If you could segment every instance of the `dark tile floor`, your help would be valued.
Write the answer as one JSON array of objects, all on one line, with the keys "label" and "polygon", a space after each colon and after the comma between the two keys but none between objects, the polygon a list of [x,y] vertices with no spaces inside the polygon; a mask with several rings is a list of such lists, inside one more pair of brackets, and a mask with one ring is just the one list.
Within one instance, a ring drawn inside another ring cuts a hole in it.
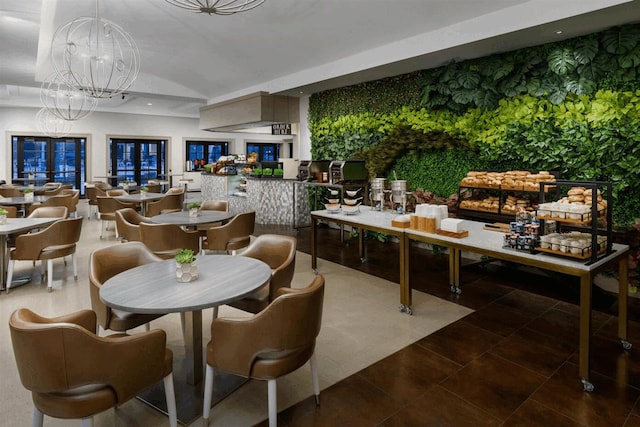
[{"label": "dark tile floor", "polygon": [[[316,407],[312,397],[279,413],[279,426],[615,426],[640,427],[640,359],[636,348],[624,352],[617,339],[616,296],[594,288],[592,380],[596,388],[592,393],[584,392],[578,376],[578,283],[571,278],[498,263],[465,263],[462,274],[463,294],[449,294],[447,257],[413,247],[411,279],[414,289],[472,308],[475,312],[322,391],[320,407]],[[319,257],[398,282],[397,257],[390,256],[391,251],[397,252],[397,244],[367,240],[368,263],[359,263],[356,242],[341,242],[338,231],[324,228],[320,233]],[[640,301],[631,298],[629,340],[640,346]],[[300,251],[309,252],[309,229],[302,229],[297,233]],[[296,233],[291,230],[262,228],[258,232]]]}]

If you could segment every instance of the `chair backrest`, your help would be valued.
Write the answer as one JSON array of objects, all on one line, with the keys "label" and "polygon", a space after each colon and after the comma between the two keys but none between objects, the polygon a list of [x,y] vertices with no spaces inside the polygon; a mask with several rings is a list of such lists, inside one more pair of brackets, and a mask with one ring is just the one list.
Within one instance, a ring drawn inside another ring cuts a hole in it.
[{"label": "chair backrest", "polygon": [[[113,405],[125,402],[166,376],[172,369],[172,355],[166,348],[166,333],[160,329],[127,337],[100,338],[95,335],[96,316],[89,309],[53,318],[42,317],[23,307],[13,312],[9,320],[14,353],[22,384],[34,394],[34,400],[44,401],[42,412],[60,418],[77,418],[79,413],[98,413]],[[87,384],[96,387],[96,392],[82,391]],[[105,397],[101,398],[95,396],[101,386]],[[107,396],[115,391],[116,402],[112,402]]]},{"label": "chair backrest", "polygon": [[146,186],[149,192],[154,193],[159,193],[161,189],[161,185],[157,183],[147,183]]},{"label": "chair backrest", "polygon": [[80,238],[83,221],[82,217],[58,220],[44,229],[35,233],[21,234],[16,239],[16,247],[11,253],[11,258],[19,260],[38,260],[43,253],[43,249],[59,246],[57,253],[65,252],[69,254],[75,252],[75,246]]},{"label": "chair backrest", "polygon": [[29,212],[31,212],[39,207],[54,206],[62,206],[67,208],[68,214],[75,211],[75,203],[73,194],[59,194],[50,197],[50,198],[39,204],[33,205],[29,208]]},{"label": "chair backrest", "polygon": [[21,197],[24,195],[23,194],[19,189],[15,188],[7,187],[3,187],[5,188],[0,188],[0,196],[5,197]]},{"label": "chair backrest", "polygon": [[218,227],[212,227],[206,230],[207,240],[207,249],[214,250],[224,250],[229,251],[247,247],[250,243],[250,237],[253,233],[255,228],[255,211],[251,211],[242,214],[238,214],[227,223]]},{"label": "chair backrest", "polygon": [[97,249],[90,254],[89,269],[90,293],[92,308],[96,313],[98,322],[104,329],[108,329],[111,319],[112,313],[111,308],[105,305],[100,298],[99,291],[102,285],[109,279],[117,274],[135,267],[149,263],[162,261],[162,259],[153,254],[148,247],[140,242],[132,241]]},{"label": "chair backrest", "polygon": [[114,197],[126,195],[130,194],[126,191],[127,190],[122,189],[108,189],[110,190],[106,190],[106,195],[110,197]]},{"label": "chair backrest", "polygon": [[224,200],[205,200],[201,205],[201,210],[210,210],[217,211],[228,212],[228,201]]},{"label": "chair backrest", "polygon": [[180,211],[183,209],[184,193],[183,189],[175,189],[179,192],[172,192],[173,188],[166,192],[163,198],[156,201],[150,202],[147,205],[147,214],[149,217],[158,215],[164,211]]},{"label": "chair backrest", "polygon": [[140,223],[140,240],[156,255],[164,259],[168,259],[174,257],[177,252],[182,249],[191,249],[195,254],[199,253],[200,247],[200,233],[197,231],[185,231],[177,225],[173,224],[162,224]]},{"label": "chair backrest", "polygon": [[270,284],[269,301],[275,299],[277,289],[284,287],[290,287],[295,271],[295,259],[296,255],[297,239],[291,236],[271,234],[265,234],[257,237],[241,255],[257,259],[262,261],[269,265],[272,270],[272,277]]},{"label": "chair backrest", "polygon": [[7,218],[16,218],[17,216],[17,208],[14,206],[0,206],[0,209],[3,209],[7,211],[7,215],[6,213]]},{"label": "chair backrest", "polygon": [[[279,290],[279,296],[261,312],[250,318],[240,320],[234,319],[216,318],[211,323],[211,336],[217,345],[209,346],[208,363],[223,370],[249,377],[274,378],[293,371],[303,365],[312,356],[315,346],[315,342],[321,328],[324,293],[324,276],[317,275],[309,286],[301,289],[283,288]],[[232,323],[249,323],[247,328],[239,329]]]},{"label": "chair backrest", "polygon": [[115,211],[115,217],[116,225],[119,235],[123,237],[127,241],[141,241],[140,237],[139,224],[142,222],[148,222],[148,218],[141,215],[131,208],[123,208]]},{"label": "chair backrest", "polygon": [[123,203],[116,199],[112,197],[106,196],[98,196],[97,199],[98,211],[101,216],[105,215],[111,219],[112,215],[115,220],[115,211],[121,209],[130,207],[130,205]]},{"label": "chair backrest", "polygon": [[68,218],[68,208],[65,206],[37,206],[29,213],[28,218]]},{"label": "chair backrest", "polygon": [[[50,323],[49,320],[36,314],[28,309],[22,308],[13,312],[9,320],[11,335],[15,358],[22,384],[30,391],[42,393],[60,392],[69,389],[69,383],[74,383],[76,379],[71,379],[69,368],[75,371],[76,367],[70,366],[68,362],[73,359],[72,354],[82,352],[73,348],[73,338],[83,334],[91,334],[90,330],[85,329],[81,326],[69,323]],[[93,323],[95,326],[95,315],[93,315]],[[87,329],[92,325],[86,324]]]}]

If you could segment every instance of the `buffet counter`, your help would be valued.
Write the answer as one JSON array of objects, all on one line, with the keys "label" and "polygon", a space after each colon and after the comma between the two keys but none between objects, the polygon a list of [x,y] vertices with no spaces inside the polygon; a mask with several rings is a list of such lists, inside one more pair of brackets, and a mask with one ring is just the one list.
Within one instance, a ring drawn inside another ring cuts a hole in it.
[{"label": "buffet counter", "polygon": [[299,185],[299,181],[279,178],[259,178],[245,177],[241,175],[219,175],[207,173],[203,173],[201,179],[202,184],[201,189],[202,200],[227,200],[229,204],[229,211],[235,214],[252,210],[256,212],[256,222],[260,224],[295,225],[297,221],[297,212],[310,212],[306,187]]},{"label": "buffet counter", "polygon": [[[618,312],[618,335],[625,349],[632,347],[627,340],[628,321],[627,316],[628,290],[627,272],[629,246],[614,243],[612,252],[592,263],[543,253],[530,253],[502,247],[503,241],[503,233],[484,229],[484,223],[466,220],[462,222],[463,228],[469,233],[467,237],[453,237],[392,226],[391,222],[397,215],[388,211],[379,212],[366,208],[361,208],[357,214],[348,215],[339,211],[331,212],[324,210],[311,212],[312,233],[311,240],[312,269],[317,270],[318,221],[333,222],[340,225],[347,225],[360,229],[381,232],[397,236],[399,240],[400,292],[401,311],[411,314],[411,287],[409,275],[409,266],[411,241],[419,241],[447,247],[449,251],[449,284],[452,291],[460,293],[460,262],[462,251],[468,251],[511,262],[575,276],[580,279],[579,373],[585,390],[592,391],[594,386],[589,382],[590,364],[589,360],[591,341],[592,283],[595,275],[606,268],[617,267],[619,277]],[[362,260],[366,261],[364,233],[359,233],[359,248]]]}]

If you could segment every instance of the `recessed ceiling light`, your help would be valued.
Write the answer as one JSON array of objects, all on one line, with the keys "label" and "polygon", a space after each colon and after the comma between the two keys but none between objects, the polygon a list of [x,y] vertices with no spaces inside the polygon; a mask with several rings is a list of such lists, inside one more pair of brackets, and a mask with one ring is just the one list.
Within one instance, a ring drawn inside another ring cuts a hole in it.
[{"label": "recessed ceiling light", "polygon": [[556,30],[555,33],[556,34],[558,35],[563,33],[563,30]]},{"label": "recessed ceiling light", "polygon": [[152,106],[153,105],[150,101],[149,103],[148,101],[147,106]]}]

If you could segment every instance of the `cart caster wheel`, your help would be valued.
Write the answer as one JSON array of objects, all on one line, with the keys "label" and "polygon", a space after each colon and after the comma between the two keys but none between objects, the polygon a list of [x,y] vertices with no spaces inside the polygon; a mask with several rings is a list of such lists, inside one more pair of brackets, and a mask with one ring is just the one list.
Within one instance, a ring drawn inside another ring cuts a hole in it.
[{"label": "cart caster wheel", "polygon": [[581,381],[582,382],[584,391],[589,392],[595,391],[594,390],[595,388],[593,384],[587,380],[583,378]]},{"label": "cart caster wheel", "polygon": [[412,315],[412,310],[410,306],[407,306],[403,304],[399,307],[400,312],[405,313],[411,315]]},{"label": "cart caster wheel", "polygon": [[361,257],[363,258],[360,258],[361,263],[363,263],[367,262],[367,258],[365,257]]},{"label": "cart caster wheel", "polygon": [[621,341],[623,349],[626,350],[630,350],[632,347],[632,343],[626,340],[622,339]]},{"label": "cart caster wheel", "polygon": [[320,274],[319,273],[317,269],[312,269],[313,273],[316,275]]},{"label": "cart caster wheel", "polygon": [[454,293],[458,293],[456,291],[456,287],[454,285],[450,285],[450,292],[456,294]]}]

